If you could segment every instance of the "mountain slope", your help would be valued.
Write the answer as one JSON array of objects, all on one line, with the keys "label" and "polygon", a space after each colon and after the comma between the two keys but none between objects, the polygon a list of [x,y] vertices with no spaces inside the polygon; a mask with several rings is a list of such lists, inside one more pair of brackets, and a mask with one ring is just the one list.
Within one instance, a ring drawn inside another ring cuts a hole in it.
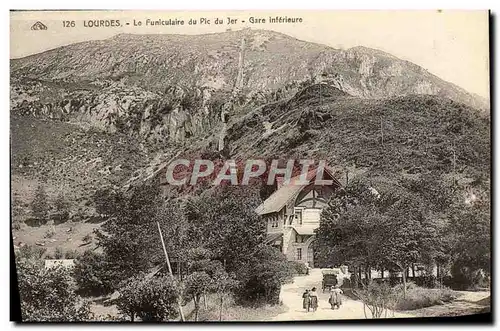
[{"label": "mountain slope", "polygon": [[233,109],[243,105],[260,105],[294,95],[300,88],[314,83],[325,82],[353,96],[364,98],[382,98],[418,94],[438,95],[477,108],[487,109],[489,105],[484,100],[440,79],[418,66],[383,52],[363,47],[342,50],[298,40],[276,32],[261,30],[241,30],[231,32],[203,35],[119,35],[106,40],[84,42],[62,47],[20,59],[11,60],[11,105],[13,112],[55,118],[63,117],[87,122],[111,132],[120,131],[153,141],[184,141],[191,136],[199,136],[220,123],[222,109]]},{"label": "mountain slope", "polygon": [[55,80],[59,79],[77,81],[103,79],[123,79],[127,84],[140,86],[146,90],[163,92],[168,85],[194,86],[232,89],[236,81],[240,49],[244,49],[244,87],[250,90],[277,89],[293,82],[311,78],[326,77],[336,81],[342,89],[354,96],[369,97],[385,97],[410,94],[434,94],[450,98],[477,107],[482,102],[455,85],[443,81],[417,65],[404,61],[384,52],[364,47],[356,47],[345,50],[338,50],[322,45],[298,40],[276,32],[261,30],[242,30],[231,32],[202,35],[133,35],[121,34],[107,40],[85,42],[59,48],[24,58],[11,61],[11,74]]},{"label": "mountain slope", "polygon": [[[255,108],[244,116],[235,118],[229,123],[227,131],[227,142],[230,152],[229,158],[244,162],[249,159],[297,159],[326,160],[328,164],[337,170],[341,180],[349,172],[351,177],[363,173],[369,177],[376,186],[395,185],[403,177],[418,178],[432,174],[450,185],[455,180],[460,190],[473,190],[477,196],[489,199],[491,149],[490,142],[490,119],[482,112],[451,100],[433,96],[421,96],[417,95],[373,100],[354,97],[326,84],[316,84],[304,89],[291,98]],[[181,151],[175,157],[191,160],[201,157],[219,161],[220,157],[211,145],[202,141]],[[136,185],[154,178],[163,180],[169,161],[154,163],[154,168],[144,167],[129,185]],[[166,189],[183,193],[178,188],[165,185]]]},{"label": "mountain slope", "polygon": [[39,180],[67,187],[72,199],[84,205],[98,186],[109,184],[123,186],[162,176],[161,171],[173,157],[220,156],[218,141],[225,141],[228,157],[239,158],[296,157],[325,158],[332,165],[361,168],[386,178],[404,173],[417,174],[435,170],[449,176],[451,169],[450,158],[455,150],[458,162],[455,170],[467,178],[489,178],[489,113],[475,110],[483,102],[461,89],[434,76],[418,66],[380,51],[362,47],[340,50],[299,40],[271,31],[245,30],[198,36],[170,35],[119,35],[107,40],[80,43],[11,61],[11,92],[13,175],[22,180]]}]

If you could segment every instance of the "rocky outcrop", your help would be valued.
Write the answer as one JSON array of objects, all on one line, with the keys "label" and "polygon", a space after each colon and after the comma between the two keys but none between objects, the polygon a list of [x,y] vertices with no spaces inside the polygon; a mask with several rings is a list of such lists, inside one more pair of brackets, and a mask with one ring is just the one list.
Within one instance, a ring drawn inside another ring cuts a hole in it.
[{"label": "rocky outcrop", "polygon": [[211,117],[221,112],[222,104],[213,104],[212,90],[208,88],[187,88],[171,87],[163,94],[147,91],[141,88],[126,86],[120,83],[114,83],[104,88],[96,90],[81,90],[68,92],[49,101],[45,100],[41,95],[45,92],[44,85],[37,82],[32,85],[14,83],[17,96],[11,104],[14,113],[18,115],[48,118],[56,120],[84,123],[108,132],[119,132],[135,135],[143,139],[156,142],[181,142],[192,136],[202,134],[216,119]]}]

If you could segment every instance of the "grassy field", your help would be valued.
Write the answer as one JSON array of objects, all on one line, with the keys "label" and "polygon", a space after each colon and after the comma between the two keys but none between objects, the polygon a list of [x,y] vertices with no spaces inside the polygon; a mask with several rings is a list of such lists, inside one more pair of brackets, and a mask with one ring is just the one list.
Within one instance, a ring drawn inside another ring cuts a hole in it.
[{"label": "grassy field", "polygon": [[402,291],[398,291],[400,294],[396,303],[396,310],[404,311],[409,310],[414,310],[432,306],[437,305],[441,305],[445,303],[451,302],[461,295],[457,292],[447,288],[439,289],[433,289],[415,286],[411,287],[407,290],[406,298],[402,298]]},{"label": "grassy field", "polygon": [[[220,320],[220,302],[215,294],[207,295],[206,309],[202,298],[198,321],[260,321],[270,320],[274,316],[287,311],[286,307],[280,305],[274,306],[267,305],[260,307],[245,307],[237,305],[231,296],[225,299],[221,317]],[[97,320],[123,320],[128,321],[128,317],[120,316],[120,315],[115,305],[105,306],[100,301],[100,299],[95,299],[91,305],[91,310],[95,315]],[[194,311],[194,303],[191,301],[183,307],[183,311],[186,321],[194,321],[195,316]]]},{"label": "grassy field", "polygon": [[[227,297],[224,302],[224,306],[222,312],[222,321],[261,321],[268,320],[281,313],[286,312],[287,308],[281,305],[272,306],[270,305],[266,305],[259,307],[246,307],[237,305],[232,297]],[[220,315],[220,302],[216,295],[212,294],[207,296],[207,302],[206,309],[202,298],[198,321],[219,321]],[[190,321],[194,321],[194,305],[192,301],[183,308],[186,319]]]},{"label": "grassy field", "polygon": [[25,245],[35,245],[46,249],[46,255],[52,255],[57,247],[64,252],[71,251],[75,251],[81,253],[86,250],[96,248],[94,239],[90,244],[85,244],[83,238],[89,234],[92,236],[93,230],[101,226],[97,224],[74,222],[68,222],[57,226],[47,225],[43,225],[39,227],[31,227],[22,223],[19,230],[13,229],[12,231],[14,240],[13,241],[16,248]]}]

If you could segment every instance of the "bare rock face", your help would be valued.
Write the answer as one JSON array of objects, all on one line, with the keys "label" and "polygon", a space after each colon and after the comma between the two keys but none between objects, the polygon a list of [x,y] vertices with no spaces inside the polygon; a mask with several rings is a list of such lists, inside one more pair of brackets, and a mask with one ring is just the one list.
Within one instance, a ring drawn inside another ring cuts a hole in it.
[{"label": "bare rock face", "polygon": [[221,113],[233,94],[237,94],[239,104],[260,105],[292,96],[305,86],[324,83],[350,95],[365,98],[383,98],[416,94],[438,95],[478,108],[488,109],[486,101],[436,77],[417,65],[404,61],[384,52],[363,47],[340,50],[318,44],[301,41],[279,33],[261,30],[244,30],[204,35],[118,35],[107,40],[78,43],[20,59],[11,60],[11,110],[16,114],[85,123],[109,132],[119,131],[152,141],[182,142],[190,137],[203,135],[208,131],[221,125]]},{"label": "bare rock face", "polygon": [[112,133],[118,131],[138,136],[143,139],[158,142],[170,141],[177,142],[183,141],[188,137],[202,133],[209,124],[210,116],[214,112],[210,103],[210,92],[208,88],[192,88],[184,90],[177,88],[172,88],[162,94],[145,90],[139,87],[129,86],[119,83],[114,83],[102,89],[69,91],[52,101],[44,99],[43,94],[47,91],[38,84],[31,88],[24,84],[14,85],[17,94],[12,103],[12,107],[15,113],[19,115],[47,118],[58,120],[89,124],[94,127]]}]

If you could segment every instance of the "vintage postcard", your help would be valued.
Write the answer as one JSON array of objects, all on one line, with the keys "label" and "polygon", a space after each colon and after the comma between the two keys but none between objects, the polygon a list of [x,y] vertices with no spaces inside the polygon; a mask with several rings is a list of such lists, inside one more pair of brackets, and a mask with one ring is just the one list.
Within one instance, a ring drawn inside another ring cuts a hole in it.
[{"label": "vintage postcard", "polygon": [[444,318],[452,316],[490,322],[491,223],[491,136],[489,64],[489,11],[438,10],[412,11],[48,11],[10,11],[10,97],[12,277],[15,319],[23,322],[112,321],[132,322],[325,321],[403,318],[418,324],[424,318]]}]

